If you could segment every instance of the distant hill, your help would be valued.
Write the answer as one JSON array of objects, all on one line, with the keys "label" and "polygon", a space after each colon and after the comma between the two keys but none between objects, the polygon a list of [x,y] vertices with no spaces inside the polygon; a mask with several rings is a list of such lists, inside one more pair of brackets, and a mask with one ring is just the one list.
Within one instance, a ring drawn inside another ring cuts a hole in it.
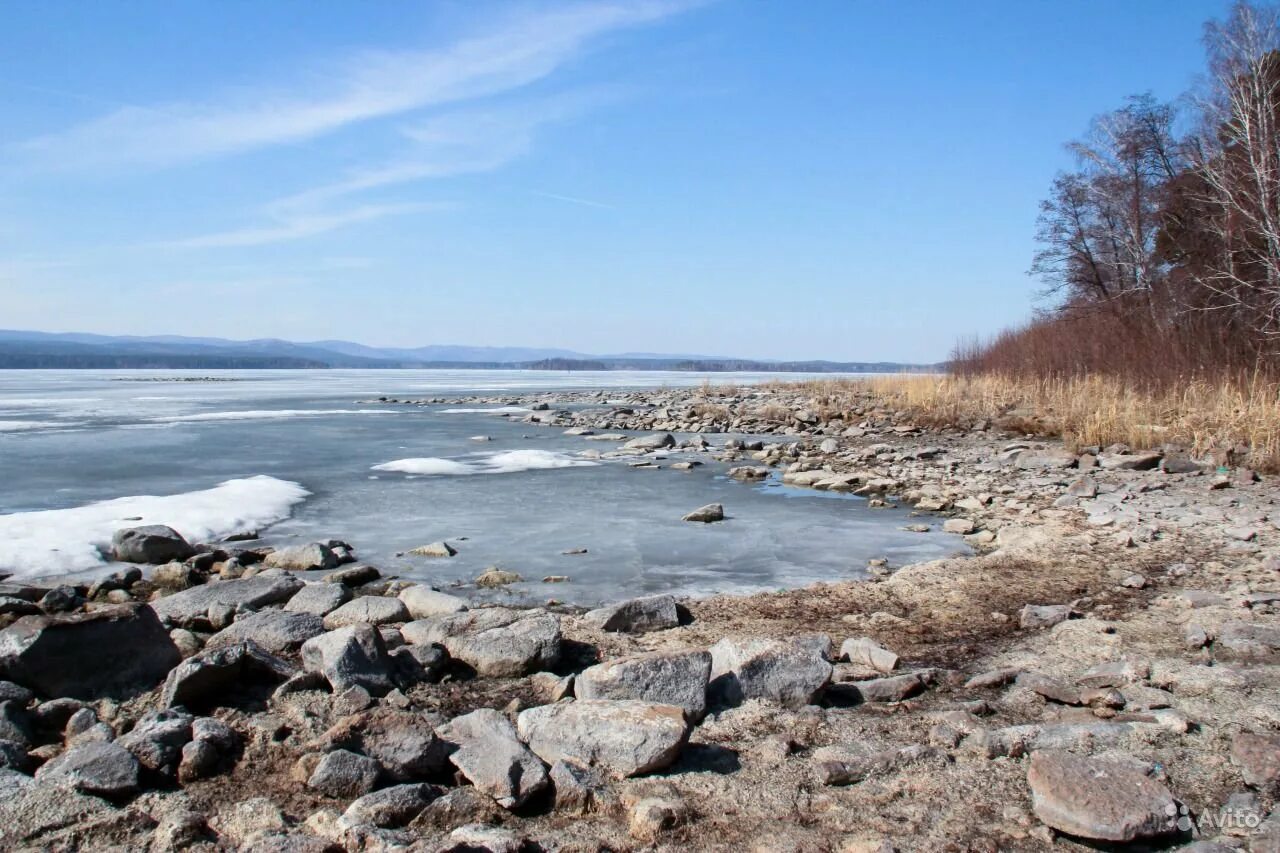
[{"label": "distant hill", "polygon": [[232,340],[217,338],[173,336],[111,336],[92,334],[0,330],[0,369],[78,368],[157,369],[197,369],[444,368],[467,369],[619,370],[838,372],[891,372],[937,370],[940,365],[916,365],[891,362],[839,362],[823,361],[777,362],[715,356],[626,353],[618,355],[591,355],[562,349],[436,345],[413,348],[385,348],[344,341],[291,342],[279,339]]}]

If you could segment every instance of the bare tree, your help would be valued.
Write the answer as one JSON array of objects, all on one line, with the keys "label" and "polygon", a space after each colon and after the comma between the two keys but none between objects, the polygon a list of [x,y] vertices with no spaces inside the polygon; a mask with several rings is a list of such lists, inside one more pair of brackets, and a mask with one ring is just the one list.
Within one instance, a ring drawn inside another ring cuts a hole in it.
[{"label": "bare tree", "polygon": [[1238,2],[1224,22],[1210,22],[1205,29],[1211,76],[1209,89],[1199,100],[1201,127],[1192,147],[1194,159],[1187,195],[1194,213],[1201,255],[1191,258],[1190,270],[1194,280],[1212,296],[1202,301],[1200,309],[1229,314],[1244,327],[1269,339],[1280,339],[1280,51],[1280,19],[1275,8]]}]

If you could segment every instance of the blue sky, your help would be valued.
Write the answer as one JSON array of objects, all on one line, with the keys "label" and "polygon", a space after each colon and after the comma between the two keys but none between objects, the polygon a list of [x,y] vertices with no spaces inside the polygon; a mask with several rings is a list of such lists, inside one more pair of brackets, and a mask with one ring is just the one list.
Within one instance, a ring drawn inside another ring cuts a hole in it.
[{"label": "blue sky", "polygon": [[1132,92],[1175,98],[1202,70],[1201,25],[1226,10],[1222,2],[891,2],[742,0],[567,3],[217,1],[0,3],[0,328],[309,339],[341,338],[397,346],[453,343],[566,347],[588,352],[668,351],[774,358],[936,360],[961,336],[989,333],[1028,315],[1038,285],[1028,277],[1036,207],[1055,171],[1070,164],[1062,144]]}]

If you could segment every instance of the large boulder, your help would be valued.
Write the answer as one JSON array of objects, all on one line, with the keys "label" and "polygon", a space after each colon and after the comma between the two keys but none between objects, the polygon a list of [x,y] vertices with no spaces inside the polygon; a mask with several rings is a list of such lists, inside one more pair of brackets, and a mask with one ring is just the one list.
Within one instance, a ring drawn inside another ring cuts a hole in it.
[{"label": "large boulder", "polygon": [[711,670],[712,655],[704,649],[672,652],[658,651],[621,658],[590,667],[578,674],[574,683],[575,694],[581,699],[638,700],[682,707],[690,720],[700,719],[705,710],[707,686]]},{"label": "large boulder", "polygon": [[1148,776],[1136,763],[1081,756],[1058,750],[1043,750],[1032,753],[1027,779],[1031,790],[1033,810],[1039,818],[1055,830],[1092,841],[1125,842],[1168,834],[1177,830],[1179,808],[1172,795],[1164,785]]},{"label": "large boulder", "polygon": [[477,789],[491,796],[505,808],[518,808],[549,785],[546,765],[519,739],[516,729],[504,715],[494,709],[480,709],[459,717],[436,729],[436,735],[451,748],[450,761]]},{"label": "large boulder", "polygon": [[71,788],[81,792],[111,798],[125,797],[138,790],[140,767],[135,757],[125,748],[113,743],[90,742],[72,747],[42,766],[36,773],[36,779],[42,783]]},{"label": "large boulder", "polygon": [[116,740],[118,745],[128,750],[147,771],[169,778],[176,776],[184,748],[193,738],[193,718],[190,714],[174,709],[146,712],[130,731]]},{"label": "large boulder", "polygon": [[381,773],[381,768],[376,760],[344,749],[339,749],[328,753],[319,761],[307,782],[308,787],[330,797],[349,799],[359,797],[373,790]]},{"label": "large boulder", "polygon": [[260,609],[269,605],[287,602],[305,584],[299,579],[283,572],[263,572],[252,577],[210,583],[190,588],[151,602],[150,606],[165,623],[182,628],[207,621],[210,608],[226,608],[232,611]]},{"label": "large boulder", "polygon": [[264,562],[268,567],[294,571],[328,570],[336,568],[340,563],[340,559],[329,546],[323,543],[310,543],[278,549],[267,555]]},{"label": "large boulder", "polygon": [[329,682],[335,693],[357,686],[379,695],[392,690],[391,663],[382,637],[377,629],[367,623],[359,623],[322,634],[307,641],[301,648],[303,666],[308,671],[322,673]]},{"label": "large boulder", "polygon": [[414,585],[401,590],[399,597],[406,607],[412,619],[421,619],[461,612],[468,609],[468,602],[463,598],[433,589],[424,585]]},{"label": "large boulder", "polygon": [[184,706],[193,709],[216,705],[225,694],[253,683],[275,683],[284,681],[295,674],[295,669],[287,662],[267,652],[252,642],[243,642],[233,645],[204,651],[184,661],[169,674],[161,694],[162,707]]},{"label": "large boulder", "polygon": [[122,562],[153,564],[164,564],[173,561],[183,561],[195,554],[195,549],[182,535],[168,526],[160,525],[149,525],[117,530],[112,536],[112,555],[115,560]]},{"label": "large boulder", "polygon": [[676,760],[687,739],[688,728],[683,709],[677,706],[630,700],[576,700],[528,709],[520,713],[517,723],[518,732],[535,754],[548,764],[563,760],[599,767],[618,779],[665,768]]},{"label": "large boulder", "polygon": [[241,616],[231,625],[209,638],[205,648],[214,649],[245,642],[253,642],[270,653],[279,654],[295,652],[308,640],[323,633],[325,629],[321,618],[312,614],[275,610],[265,610]]},{"label": "large boulder", "polygon": [[560,617],[541,610],[522,610],[494,607],[479,609],[410,622],[401,628],[401,633],[409,643],[417,645],[437,643],[444,646],[450,655],[474,668],[479,675],[497,677],[514,677],[554,667],[559,660],[561,648]]},{"label": "large boulder", "polygon": [[760,699],[793,708],[810,704],[816,700],[830,680],[834,667],[826,660],[831,640],[824,635],[808,635],[789,639],[772,639],[752,637],[730,637],[722,639],[711,647],[712,663],[709,690],[712,701],[729,706],[737,705],[748,699]]},{"label": "large boulder", "polygon": [[96,698],[100,697],[129,698],[154,686],[181,660],[181,655],[153,611],[145,605],[122,605],[81,613],[22,617],[0,633],[0,671],[5,677],[49,697]]},{"label": "large boulder", "polygon": [[676,627],[680,622],[679,608],[674,597],[669,593],[633,599],[593,610],[584,615],[584,621],[604,631],[615,632],[640,633]]},{"label": "large boulder", "polygon": [[359,623],[365,623],[375,625],[409,622],[410,616],[405,604],[398,598],[379,596],[360,596],[335,609],[324,617],[324,626],[330,630]]}]

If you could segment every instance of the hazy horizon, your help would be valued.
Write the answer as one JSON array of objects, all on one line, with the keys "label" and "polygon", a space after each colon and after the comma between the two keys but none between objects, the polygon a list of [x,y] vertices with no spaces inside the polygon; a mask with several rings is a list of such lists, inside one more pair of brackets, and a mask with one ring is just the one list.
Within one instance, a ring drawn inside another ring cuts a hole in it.
[{"label": "hazy horizon", "polygon": [[774,360],[938,362],[960,337],[988,334],[1026,318],[1037,286],[1028,278],[1038,201],[1069,158],[1061,142],[1080,134],[1093,116],[1139,91],[1170,99],[1186,89],[1202,66],[1201,23],[1225,10],[1224,2],[929,5],[808,4],[801,15],[790,5],[727,0],[403,5],[191,2],[176,6],[151,2],[14,4],[0,33],[0,289],[8,328],[121,335],[346,340],[400,349],[457,340],[462,345],[568,349],[581,353],[672,352]]}]

